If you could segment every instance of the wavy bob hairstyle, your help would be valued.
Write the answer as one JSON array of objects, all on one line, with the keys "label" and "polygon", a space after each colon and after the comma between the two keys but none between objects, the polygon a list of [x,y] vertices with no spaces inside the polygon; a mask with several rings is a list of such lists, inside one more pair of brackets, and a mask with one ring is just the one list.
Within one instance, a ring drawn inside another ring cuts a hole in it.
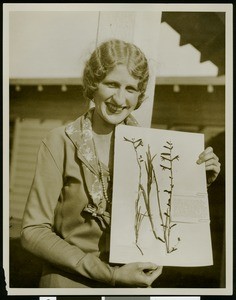
[{"label": "wavy bob hairstyle", "polygon": [[97,90],[98,85],[114,67],[120,64],[127,66],[128,71],[134,78],[139,80],[138,86],[140,93],[136,109],[141,105],[144,99],[148,81],[149,77],[149,68],[148,64],[147,59],[144,54],[136,45],[121,40],[113,39],[103,43],[94,50],[89,59],[86,63],[83,74],[83,93],[85,98],[91,100],[93,99],[94,92]]}]

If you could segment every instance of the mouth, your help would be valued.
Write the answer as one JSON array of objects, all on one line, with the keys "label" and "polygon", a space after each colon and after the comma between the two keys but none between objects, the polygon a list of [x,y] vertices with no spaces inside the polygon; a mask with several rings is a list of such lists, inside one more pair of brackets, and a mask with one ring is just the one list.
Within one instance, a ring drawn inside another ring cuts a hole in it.
[{"label": "mouth", "polygon": [[127,106],[118,106],[109,102],[107,103],[106,104],[106,105],[109,111],[114,114],[119,114],[125,109],[127,109]]}]

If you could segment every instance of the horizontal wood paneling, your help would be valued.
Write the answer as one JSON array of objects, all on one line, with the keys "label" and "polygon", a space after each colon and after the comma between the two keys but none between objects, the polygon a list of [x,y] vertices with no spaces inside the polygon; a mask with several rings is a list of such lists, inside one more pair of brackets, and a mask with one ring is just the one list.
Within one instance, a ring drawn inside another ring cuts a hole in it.
[{"label": "horizontal wood paneling", "polygon": [[58,120],[48,120],[43,122],[38,119],[17,119],[15,123],[15,128],[14,132],[12,153],[10,175],[10,216],[15,218],[22,219],[24,209],[32,182],[35,170],[35,166],[36,162],[37,154],[42,139],[46,134],[51,129],[62,125],[62,121]]}]

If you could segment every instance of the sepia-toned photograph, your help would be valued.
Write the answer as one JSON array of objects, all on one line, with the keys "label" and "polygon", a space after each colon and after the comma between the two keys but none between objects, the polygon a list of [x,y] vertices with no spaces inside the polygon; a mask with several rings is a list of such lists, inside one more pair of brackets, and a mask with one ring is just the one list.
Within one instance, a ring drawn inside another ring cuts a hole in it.
[{"label": "sepia-toned photograph", "polygon": [[7,293],[13,295],[231,295],[233,290],[232,236],[233,226],[232,164],[233,159],[232,146],[233,127],[232,68],[233,45],[232,34],[232,4],[175,5],[147,4],[111,4],[5,4],[3,15],[4,60],[3,135],[4,140],[3,213],[4,226],[3,247],[3,267]]}]

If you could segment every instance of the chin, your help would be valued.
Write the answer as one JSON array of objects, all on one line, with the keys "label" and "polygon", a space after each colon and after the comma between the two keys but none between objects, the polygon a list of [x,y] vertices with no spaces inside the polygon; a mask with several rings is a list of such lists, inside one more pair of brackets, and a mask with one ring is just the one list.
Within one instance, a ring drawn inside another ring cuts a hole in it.
[{"label": "chin", "polygon": [[113,116],[109,116],[106,118],[106,122],[107,122],[113,125],[117,125],[121,123],[126,119],[128,115],[122,116],[124,115],[120,116],[112,115]]},{"label": "chin", "polygon": [[113,125],[117,125],[123,122],[123,118],[122,120],[112,120],[108,119],[110,120],[106,120],[107,123]]}]

